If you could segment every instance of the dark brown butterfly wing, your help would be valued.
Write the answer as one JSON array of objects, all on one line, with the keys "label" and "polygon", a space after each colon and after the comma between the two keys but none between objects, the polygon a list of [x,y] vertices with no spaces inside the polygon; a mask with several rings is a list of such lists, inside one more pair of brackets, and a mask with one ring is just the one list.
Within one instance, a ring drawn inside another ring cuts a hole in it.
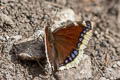
[{"label": "dark brown butterfly wing", "polygon": [[56,54],[57,56],[56,50],[54,44],[54,38],[52,33],[49,27],[46,27],[45,30],[45,43],[46,47],[45,45],[46,49],[46,54],[47,60],[49,64],[49,68],[51,68],[53,66],[52,70],[53,68],[54,70],[57,69],[56,60],[57,59]]},{"label": "dark brown butterfly wing", "polygon": [[58,65],[59,67],[59,64],[63,64],[65,59],[69,56],[70,56],[70,53],[74,50],[72,49],[77,49],[77,44],[79,40],[81,32],[84,30],[85,26],[81,24],[73,25],[75,24],[71,24],[63,28],[59,28],[54,31],[53,34],[54,40],[54,44],[57,54],[57,58],[56,62]]}]

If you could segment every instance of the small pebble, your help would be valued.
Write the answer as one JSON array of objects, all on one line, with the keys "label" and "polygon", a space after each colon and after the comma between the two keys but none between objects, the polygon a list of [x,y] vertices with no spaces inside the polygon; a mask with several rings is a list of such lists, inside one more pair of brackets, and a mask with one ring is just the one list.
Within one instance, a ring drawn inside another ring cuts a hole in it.
[{"label": "small pebble", "polygon": [[113,68],[117,68],[117,64],[113,64],[112,68],[113,66]]},{"label": "small pebble", "polygon": [[120,68],[120,61],[118,61],[117,64]]}]

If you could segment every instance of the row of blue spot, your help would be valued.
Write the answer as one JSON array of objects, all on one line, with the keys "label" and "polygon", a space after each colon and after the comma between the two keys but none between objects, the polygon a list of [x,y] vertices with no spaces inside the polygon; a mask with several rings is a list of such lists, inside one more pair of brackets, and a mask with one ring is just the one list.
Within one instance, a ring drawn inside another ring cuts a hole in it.
[{"label": "row of blue spot", "polygon": [[[88,21],[86,21],[87,28],[84,29],[82,33],[80,33],[80,36],[79,41],[77,45],[78,49],[79,48],[83,39],[84,34],[87,32],[89,32],[87,31],[91,29],[91,23]],[[70,62],[74,59],[76,59],[74,58],[78,55],[79,51],[77,50],[73,50],[73,51],[69,57],[64,61],[64,64],[66,64]]]},{"label": "row of blue spot", "polygon": [[66,65],[69,61],[70,63],[78,54],[79,53],[78,50],[74,50],[71,54],[70,56],[72,57],[68,57],[64,62]]}]

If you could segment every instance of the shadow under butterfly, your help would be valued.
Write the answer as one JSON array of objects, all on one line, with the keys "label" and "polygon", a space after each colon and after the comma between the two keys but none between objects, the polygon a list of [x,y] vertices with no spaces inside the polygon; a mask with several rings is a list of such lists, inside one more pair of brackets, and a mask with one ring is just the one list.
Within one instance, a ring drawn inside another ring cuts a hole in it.
[{"label": "shadow under butterfly", "polygon": [[81,22],[76,22],[76,24],[72,23],[66,26],[62,27],[60,27],[56,29],[52,32],[50,28],[48,27],[49,26],[45,27],[45,40],[46,50],[46,54],[47,60],[49,64],[49,68],[51,68],[55,73],[57,70],[61,70],[68,69],[74,67],[76,67],[78,64],[81,58],[84,51],[83,51],[86,47],[92,35],[92,26],[90,21],[84,21],[84,24],[81,24]]}]

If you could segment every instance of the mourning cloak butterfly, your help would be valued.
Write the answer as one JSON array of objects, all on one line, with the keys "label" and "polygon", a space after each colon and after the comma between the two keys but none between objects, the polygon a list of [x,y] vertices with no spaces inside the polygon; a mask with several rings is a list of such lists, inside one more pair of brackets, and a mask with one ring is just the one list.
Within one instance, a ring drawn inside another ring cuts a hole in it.
[{"label": "mourning cloak butterfly", "polygon": [[75,22],[78,24],[73,24],[73,23],[63,27],[60,27],[56,29],[52,32],[50,28],[48,27],[49,26],[45,27],[45,34],[46,38],[45,36],[46,53],[47,59],[50,67],[55,68],[58,70],[62,70],[71,68],[77,66],[81,58],[84,51],[83,51],[86,47],[92,35],[92,29],[91,22],[89,21],[85,21],[85,24],[81,24],[80,22]]}]

